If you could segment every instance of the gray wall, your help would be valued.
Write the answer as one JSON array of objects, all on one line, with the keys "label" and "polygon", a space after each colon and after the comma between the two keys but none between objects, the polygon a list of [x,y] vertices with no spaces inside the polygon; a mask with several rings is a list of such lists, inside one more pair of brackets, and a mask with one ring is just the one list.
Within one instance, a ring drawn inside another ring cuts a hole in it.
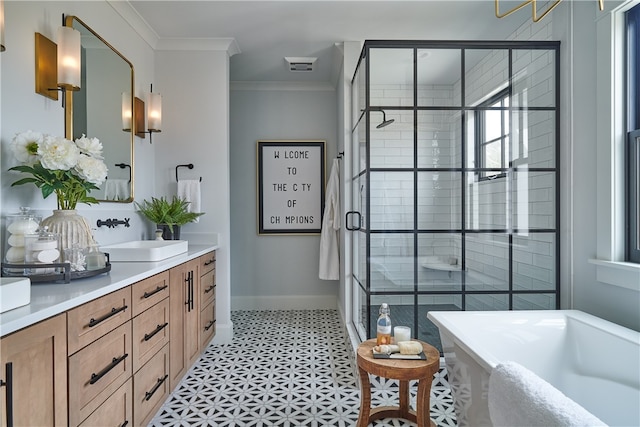
[{"label": "gray wall", "polygon": [[257,140],[312,139],[326,140],[326,169],[327,179],[332,160],[337,154],[337,96],[335,91],[327,87],[282,86],[278,88],[255,86],[248,88],[232,84],[230,99],[230,182],[231,204],[231,304],[233,309],[336,308],[338,291],[338,281],[323,281],[318,279],[319,235],[284,236],[276,235],[257,235],[256,151]]}]

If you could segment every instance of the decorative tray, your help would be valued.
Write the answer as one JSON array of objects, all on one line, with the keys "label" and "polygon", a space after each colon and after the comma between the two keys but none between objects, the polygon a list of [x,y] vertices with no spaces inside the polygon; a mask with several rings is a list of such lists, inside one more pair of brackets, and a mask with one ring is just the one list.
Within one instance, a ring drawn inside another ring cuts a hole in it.
[{"label": "decorative tray", "polygon": [[[68,283],[72,280],[91,277],[109,272],[111,269],[108,253],[105,253],[106,259],[105,267],[100,269],[80,271],[72,271],[70,263],[29,264],[20,264],[2,263],[2,277],[29,277],[32,283],[61,282]],[[26,268],[39,269],[47,269],[51,268],[59,270],[62,269],[62,271],[56,273],[42,274],[26,274],[23,272],[11,272],[10,269],[23,270]]]},{"label": "decorative tray", "polygon": [[374,359],[391,359],[414,360],[426,360],[426,356],[424,352],[422,352],[416,355],[412,355],[397,353],[383,353],[377,352],[372,350]]}]

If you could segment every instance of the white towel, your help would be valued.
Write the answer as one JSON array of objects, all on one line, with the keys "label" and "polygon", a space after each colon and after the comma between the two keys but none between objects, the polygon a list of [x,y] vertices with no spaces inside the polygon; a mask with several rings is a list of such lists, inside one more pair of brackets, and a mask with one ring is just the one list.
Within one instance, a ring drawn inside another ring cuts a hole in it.
[{"label": "white towel", "polygon": [[340,198],[339,175],[340,164],[338,159],[334,159],[325,195],[325,204],[322,223],[321,236],[319,266],[319,278],[323,280],[339,280],[339,249],[338,244],[339,240],[340,218],[341,215],[339,202]]},{"label": "white towel", "polygon": [[506,362],[495,367],[490,375],[488,397],[489,412],[492,423],[497,427],[542,427],[565,426],[607,426],[601,420],[534,373],[522,366],[514,362]]},{"label": "white towel", "polygon": [[[194,180],[179,180],[177,187],[177,194],[178,198],[186,200],[189,204],[188,208],[188,212],[201,213],[201,184],[200,180],[196,179]],[[194,222],[199,222],[199,218],[195,218]]]},{"label": "white towel", "polygon": [[128,180],[124,179],[106,179],[104,186],[104,192],[105,190],[104,199],[107,200],[124,200],[129,199],[130,195],[130,184]]}]

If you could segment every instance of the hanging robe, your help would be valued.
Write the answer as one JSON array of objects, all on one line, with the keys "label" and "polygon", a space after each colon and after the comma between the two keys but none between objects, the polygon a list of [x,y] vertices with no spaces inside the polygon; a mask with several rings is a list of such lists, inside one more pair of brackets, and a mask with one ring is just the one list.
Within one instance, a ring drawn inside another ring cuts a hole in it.
[{"label": "hanging robe", "polygon": [[320,247],[319,268],[319,278],[323,280],[339,280],[339,248],[340,212],[340,207],[339,202],[340,198],[339,175],[340,163],[338,159],[334,159],[325,195],[325,204],[322,222]]}]

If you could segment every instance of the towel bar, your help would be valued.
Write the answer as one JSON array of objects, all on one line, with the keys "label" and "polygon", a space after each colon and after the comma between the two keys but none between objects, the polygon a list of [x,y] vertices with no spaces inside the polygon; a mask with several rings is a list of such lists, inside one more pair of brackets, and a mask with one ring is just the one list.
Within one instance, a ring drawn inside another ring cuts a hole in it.
[{"label": "towel bar", "polygon": [[[182,167],[186,167],[189,169],[193,169],[194,167],[195,166],[191,163],[189,164],[177,165],[175,169],[176,179],[177,183],[179,181],[178,174],[178,168]],[[202,177],[200,177],[199,179],[201,183],[202,181]]]}]

